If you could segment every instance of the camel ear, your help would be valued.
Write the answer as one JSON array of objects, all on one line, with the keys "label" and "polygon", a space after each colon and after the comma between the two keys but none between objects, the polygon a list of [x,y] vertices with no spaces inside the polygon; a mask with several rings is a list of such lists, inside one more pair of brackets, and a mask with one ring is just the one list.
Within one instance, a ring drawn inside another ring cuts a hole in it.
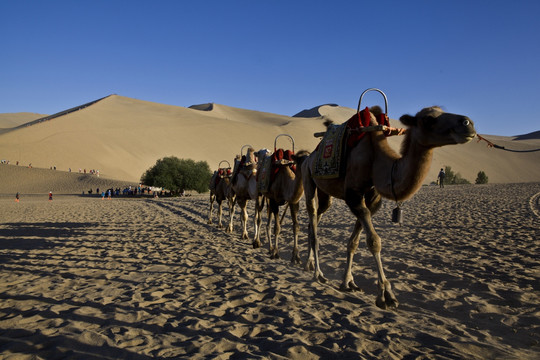
[{"label": "camel ear", "polygon": [[402,115],[399,120],[405,125],[410,127],[411,126],[416,126],[417,124],[417,118],[409,115]]}]

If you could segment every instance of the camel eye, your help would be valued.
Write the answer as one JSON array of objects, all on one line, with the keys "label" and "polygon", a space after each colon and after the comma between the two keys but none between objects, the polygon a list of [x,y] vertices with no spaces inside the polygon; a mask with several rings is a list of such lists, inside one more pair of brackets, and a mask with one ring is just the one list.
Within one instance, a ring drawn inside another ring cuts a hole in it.
[{"label": "camel eye", "polygon": [[470,125],[470,121],[469,119],[465,119],[462,124],[465,126],[469,126]]}]

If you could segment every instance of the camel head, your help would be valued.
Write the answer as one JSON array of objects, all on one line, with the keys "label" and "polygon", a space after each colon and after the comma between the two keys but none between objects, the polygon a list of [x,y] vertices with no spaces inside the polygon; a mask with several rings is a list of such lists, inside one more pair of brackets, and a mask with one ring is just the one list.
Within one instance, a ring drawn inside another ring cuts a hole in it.
[{"label": "camel head", "polygon": [[434,106],[423,109],[414,116],[408,115],[404,115],[400,117],[400,121],[405,125],[409,127],[408,131],[412,141],[416,141],[420,145],[426,147],[431,148],[454,144],[463,144],[469,142],[475,137],[476,133],[473,122],[467,116],[454,114],[444,112],[439,106]]},{"label": "camel head", "polygon": [[264,148],[262,149],[261,149],[255,153],[256,158],[258,162],[271,154],[270,150]]}]

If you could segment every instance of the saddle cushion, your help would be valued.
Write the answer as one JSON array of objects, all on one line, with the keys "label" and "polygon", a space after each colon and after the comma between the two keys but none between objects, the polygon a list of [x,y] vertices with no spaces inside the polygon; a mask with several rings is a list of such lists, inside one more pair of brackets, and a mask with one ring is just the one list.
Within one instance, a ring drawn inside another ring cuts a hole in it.
[{"label": "saddle cushion", "polygon": [[284,159],[292,163],[284,166],[290,166],[293,172],[296,172],[296,166],[293,159],[294,153],[290,150],[284,150],[280,148],[276,150],[272,156],[272,162],[271,177],[270,181],[272,182],[279,171],[280,167],[285,165],[279,164]]},{"label": "saddle cushion", "polygon": [[339,177],[344,167],[347,152],[355,146],[365,136],[366,132],[362,132],[361,128],[366,127],[371,125],[371,115],[367,106],[365,109],[355,114],[347,121],[339,125],[330,125],[327,130],[323,138],[316,149],[316,158],[313,176],[317,178],[330,179]]}]

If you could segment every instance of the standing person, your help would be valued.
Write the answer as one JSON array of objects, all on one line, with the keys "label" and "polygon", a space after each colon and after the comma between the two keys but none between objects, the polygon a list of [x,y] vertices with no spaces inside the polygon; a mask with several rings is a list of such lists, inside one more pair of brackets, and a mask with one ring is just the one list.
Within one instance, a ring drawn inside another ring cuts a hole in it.
[{"label": "standing person", "polygon": [[111,189],[109,189],[107,193],[108,199],[109,201],[111,198]]},{"label": "standing person", "polygon": [[445,173],[443,168],[441,168],[440,173],[439,171],[438,177],[440,188],[444,188],[444,185]]},{"label": "standing person", "polygon": [[18,198],[20,197],[19,192],[16,193],[16,198],[15,200],[18,204],[20,199]]},{"label": "standing person", "polygon": [[53,195],[51,190],[49,193],[49,201],[52,201],[53,199]]}]

